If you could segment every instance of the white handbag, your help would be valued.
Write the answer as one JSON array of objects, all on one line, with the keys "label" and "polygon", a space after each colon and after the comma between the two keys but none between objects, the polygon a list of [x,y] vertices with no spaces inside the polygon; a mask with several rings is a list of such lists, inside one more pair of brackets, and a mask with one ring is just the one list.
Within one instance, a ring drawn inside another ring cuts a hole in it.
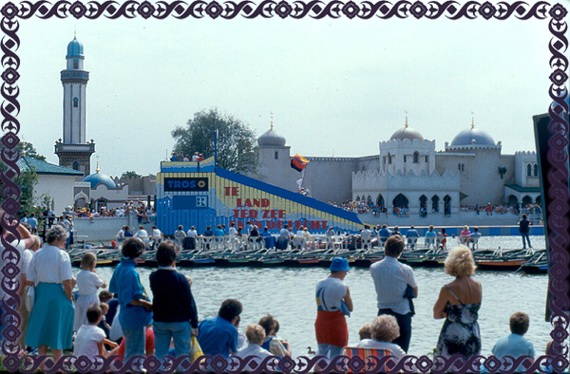
[{"label": "white handbag", "polygon": [[35,286],[31,285],[27,289],[25,296],[25,301],[24,299],[25,306],[28,312],[31,312],[33,308],[35,297]]}]

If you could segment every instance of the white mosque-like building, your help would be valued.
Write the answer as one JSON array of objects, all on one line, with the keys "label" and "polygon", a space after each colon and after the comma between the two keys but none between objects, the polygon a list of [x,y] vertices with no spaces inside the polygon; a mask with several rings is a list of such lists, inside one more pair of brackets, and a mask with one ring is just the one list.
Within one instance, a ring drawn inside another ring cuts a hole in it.
[{"label": "white mosque-like building", "polygon": [[[443,151],[436,151],[435,140],[425,139],[421,134],[410,127],[406,118],[404,126],[393,133],[390,139],[379,141],[379,154],[363,157],[306,157],[309,161],[302,186],[310,190],[311,196],[320,200],[339,203],[346,200],[372,202],[377,206],[386,208],[391,212],[392,207],[405,208],[411,214],[419,214],[422,208],[429,213],[451,214],[459,212],[463,207],[483,207],[489,203],[520,207],[540,203],[540,188],[536,151],[517,152],[513,155],[503,155],[501,142],[495,142],[492,136],[478,128],[473,121],[471,125],[457,134],[450,143],[446,142]],[[258,138],[259,155],[258,179],[295,192],[300,174],[290,167],[291,154],[285,138],[277,133],[272,127]]]}]

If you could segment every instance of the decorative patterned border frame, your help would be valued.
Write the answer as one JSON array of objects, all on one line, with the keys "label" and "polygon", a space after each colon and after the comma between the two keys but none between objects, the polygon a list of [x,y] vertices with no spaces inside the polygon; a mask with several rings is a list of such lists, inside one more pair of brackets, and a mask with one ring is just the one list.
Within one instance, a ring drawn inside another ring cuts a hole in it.
[{"label": "decorative patterned border frame", "polygon": [[[151,2],[128,0],[121,4],[112,0],[101,3],[63,0],[52,3],[44,0],[34,1],[8,2],[1,9],[0,27],[4,35],[0,43],[3,54],[0,61],[2,66],[1,107],[3,136],[1,158],[7,169],[1,174],[5,199],[2,207],[5,212],[0,223],[9,231],[17,235],[16,227],[9,225],[10,217],[15,217],[20,207],[19,202],[20,190],[15,182],[21,172],[17,166],[20,124],[17,118],[20,111],[18,82],[20,60],[16,52],[20,45],[18,35],[19,21],[35,17],[42,19],[71,17],[92,19],[103,18],[113,19],[138,17],[159,19],[212,18],[233,19],[239,16],[249,19],[274,17],[300,19],[346,18],[363,20],[399,18],[434,19],[445,17],[452,20],[483,18],[487,20],[504,20],[514,17],[520,20],[538,19],[547,20],[552,37],[549,44],[551,55],[549,62],[552,70],[549,93],[554,103],[549,107],[551,140],[548,159],[554,166],[547,176],[554,186],[547,192],[554,198],[547,208],[548,223],[555,234],[549,237],[550,259],[549,291],[554,296],[550,302],[553,345],[550,356],[541,356],[532,364],[524,356],[518,359],[475,356],[466,361],[456,357],[449,359],[408,356],[396,363],[388,357],[363,361],[357,356],[351,359],[341,356],[327,364],[321,357],[292,359],[282,358],[277,365],[271,360],[266,359],[259,364],[251,362],[249,368],[254,373],[277,370],[287,373],[305,373],[316,370],[325,373],[346,371],[374,373],[386,364],[390,371],[449,372],[478,372],[483,365],[489,372],[511,372],[521,364],[529,371],[545,372],[544,366],[549,365],[556,372],[561,372],[569,366],[567,345],[569,322],[568,274],[570,235],[568,231],[569,223],[566,217],[569,208],[568,173],[568,144],[569,140],[568,106],[565,101],[568,94],[568,60],[564,54],[568,47],[566,16],[569,12],[562,5],[541,1],[530,5],[524,1],[507,2],[469,1],[462,5],[455,1],[436,2],[408,1],[360,1],[284,1],[265,0],[258,4],[247,0],[239,2],[195,1],[189,3],[180,0]],[[16,249],[2,239],[5,250],[1,253],[6,265],[2,268],[2,288],[6,294],[2,302],[4,324],[2,347],[5,367],[11,371],[34,372],[46,357],[18,357],[19,345],[15,342],[20,334],[19,327],[21,321],[16,309],[21,301],[16,293],[19,255]],[[154,357],[134,357],[122,364],[111,359],[92,362],[85,357],[64,356],[57,364],[48,359],[46,366],[49,373],[57,370],[100,373],[107,371],[120,372],[139,371],[143,367],[152,372],[158,371],[161,363]],[[190,364],[186,358],[182,357],[167,363],[163,371],[169,373],[179,370],[193,372],[208,369],[217,372],[241,372],[248,364],[250,358],[243,360],[233,358],[229,364],[224,360],[208,357]]]}]

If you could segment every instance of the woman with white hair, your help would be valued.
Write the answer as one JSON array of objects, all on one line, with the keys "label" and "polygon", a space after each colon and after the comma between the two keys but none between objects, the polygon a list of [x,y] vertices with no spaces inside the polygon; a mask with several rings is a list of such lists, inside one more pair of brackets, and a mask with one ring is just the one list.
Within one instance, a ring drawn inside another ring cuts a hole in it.
[{"label": "woman with white hair", "polygon": [[[33,254],[27,273],[27,281],[29,285],[35,285],[35,301],[30,315],[26,339],[27,345],[38,349],[39,355],[45,355],[50,347],[56,362],[62,355],[63,349],[70,349],[72,345],[72,340],[74,316],[74,308],[72,300],[73,279],[69,254],[64,251],[65,245],[68,238],[68,231],[60,225],[53,225],[46,234],[46,245]],[[44,365],[39,369],[44,370]]]},{"label": "woman with white hair", "polygon": [[392,343],[392,341],[400,336],[400,330],[396,318],[390,315],[381,315],[372,322],[370,328],[372,339],[364,339],[359,342],[358,347],[361,348],[371,348],[385,350],[389,350],[392,356],[399,358],[404,357],[406,354],[401,347],[396,344]]},{"label": "woman with white hair", "polygon": [[480,283],[472,278],[476,268],[470,248],[463,246],[459,246],[450,251],[445,261],[445,269],[448,274],[455,277],[453,281],[442,288],[433,309],[434,319],[445,319],[437,345],[437,355],[447,357],[458,354],[467,359],[471,356],[480,354],[481,346],[481,340],[479,326],[477,321],[482,299],[482,287]]}]

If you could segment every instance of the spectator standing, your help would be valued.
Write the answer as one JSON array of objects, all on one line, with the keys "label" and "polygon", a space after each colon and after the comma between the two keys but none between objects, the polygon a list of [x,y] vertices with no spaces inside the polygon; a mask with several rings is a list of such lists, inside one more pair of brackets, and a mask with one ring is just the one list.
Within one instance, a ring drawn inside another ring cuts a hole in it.
[{"label": "spectator standing", "polygon": [[146,249],[147,245],[148,247],[149,237],[148,232],[145,230],[143,225],[141,225],[140,224],[139,229],[134,235],[134,237],[139,238],[144,244]]},{"label": "spectator standing", "polygon": [[386,227],[388,226],[384,224],[380,230],[379,233],[379,238],[381,246],[385,246],[383,245],[385,244],[387,239],[392,235],[392,232]]},{"label": "spectator standing", "polygon": [[198,336],[198,319],[197,308],[187,278],[176,270],[176,257],[179,249],[174,242],[167,240],[160,243],[155,256],[160,268],[149,275],[150,286],[154,296],[153,302],[155,346],[156,355],[158,359],[163,359],[169,351],[171,339],[174,341],[175,355],[179,357],[190,352],[190,335]]},{"label": "spectator standing", "polygon": [[[519,231],[521,235],[523,244],[523,249],[526,249],[527,242],[529,248],[532,248],[529,237],[530,226],[530,222],[527,218],[526,214],[522,214],[522,218],[519,222]],[[525,241],[526,238],[526,243]]]},{"label": "spectator standing", "polygon": [[[29,285],[35,285],[35,299],[33,308],[30,314],[29,323],[26,338],[27,345],[38,349],[39,355],[46,355],[50,347],[55,361],[60,359],[64,349],[71,348],[73,331],[74,309],[72,298],[73,281],[70,258],[68,254],[64,249],[68,236],[67,230],[59,225],[54,225],[46,234],[47,244],[33,255],[27,273],[27,281]],[[39,369],[45,370],[43,363]]]},{"label": "spectator standing", "polygon": [[445,319],[437,344],[437,355],[444,357],[450,357],[456,354],[460,355],[467,359],[471,356],[480,354],[481,346],[481,340],[478,322],[478,312],[480,308],[482,299],[482,285],[471,277],[475,272],[476,268],[470,248],[459,246],[450,251],[445,261],[445,271],[450,275],[455,277],[454,281],[442,287],[438,298],[433,308],[434,319]]},{"label": "spectator standing", "polygon": [[406,236],[406,237],[409,249],[414,250],[416,246],[417,241],[419,237],[419,235],[417,231],[413,225],[412,225],[408,231],[407,229]]},{"label": "spectator standing", "polygon": [[145,326],[152,324],[152,304],[149,299],[144,288],[141,283],[139,275],[135,268],[136,264],[135,259],[141,255],[145,249],[145,245],[141,239],[134,237],[128,239],[124,242],[121,250],[123,257],[114,272],[109,285],[109,291],[118,295],[120,307],[119,319],[124,335],[127,340],[126,347],[125,360],[135,355],[143,355],[145,351]]},{"label": "spectator standing", "polygon": [[102,278],[96,273],[96,256],[92,252],[88,252],[83,255],[80,265],[81,270],[77,274],[77,286],[79,291],[79,295],[76,300],[75,306],[74,330],[76,333],[87,320],[87,312],[91,305],[95,304],[99,305],[100,301],[98,297],[97,290],[100,288],[106,288],[106,284]]},{"label": "spectator standing", "polygon": [[178,245],[178,246],[182,247],[184,239],[187,236],[182,225],[179,225],[177,229],[174,234],[174,237]]},{"label": "spectator standing", "polygon": [[433,246],[435,249],[436,238],[437,234],[434,229],[434,226],[430,225],[428,229],[428,231],[426,231],[425,238],[425,245],[429,248],[431,248]]},{"label": "spectator standing", "polygon": [[31,213],[30,217],[27,219],[27,223],[30,225],[32,234],[37,234],[37,228],[38,222],[35,216],[35,213]]},{"label": "spectator standing", "polygon": [[153,245],[155,248],[158,244],[159,245],[163,238],[163,234],[160,229],[153,225],[152,228],[152,239],[154,243]]},{"label": "spectator standing", "polygon": [[344,258],[336,257],[332,259],[329,276],[317,282],[316,289],[317,315],[315,326],[316,338],[318,345],[318,354],[331,359],[341,354],[343,347],[348,344],[348,326],[346,321],[345,314],[353,311],[353,305],[349,288],[343,282],[349,270],[349,266],[348,261]]},{"label": "spectator standing", "polygon": [[415,280],[412,268],[407,265],[401,263],[397,260],[404,250],[404,242],[401,236],[397,235],[393,235],[386,241],[385,248],[385,258],[382,260],[371,265],[370,272],[373,279],[377,296],[378,316],[387,314],[396,317],[399,327],[399,337],[394,340],[394,343],[398,345],[406,352],[408,352],[412,333],[412,313],[408,299],[404,297],[408,286],[412,288],[416,298],[418,294],[418,287]]}]

